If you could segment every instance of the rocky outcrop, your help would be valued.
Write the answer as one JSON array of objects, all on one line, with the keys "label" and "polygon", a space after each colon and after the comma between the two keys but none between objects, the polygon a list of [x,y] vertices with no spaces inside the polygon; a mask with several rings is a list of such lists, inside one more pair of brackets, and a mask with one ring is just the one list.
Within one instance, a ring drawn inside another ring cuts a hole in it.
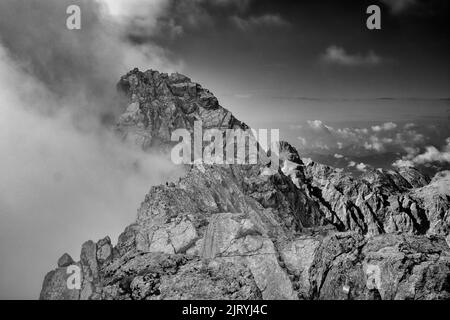
[{"label": "rocky outcrop", "polygon": [[125,112],[119,118],[117,128],[124,138],[132,141],[146,150],[152,147],[166,147],[170,146],[172,132],[177,129],[186,129],[192,133],[194,129],[194,121],[202,121],[202,126],[205,130],[209,128],[228,129],[238,128],[247,129],[246,125],[238,120],[227,110],[220,106],[216,97],[208,90],[193,82],[186,76],[176,73],[170,75],[152,70],[144,72],[135,69],[122,77],[117,86],[119,91],[128,99],[128,105]]},{"label": "rocky outcrop", "polygon": [[[413,168],[397,171],[375,170],[356,178],[347,173],[317,163],[303,161],[295,149],[284,141],[279,144],[280,170],[272,170],[265,158],[253,165],[191,165],[179,181],[152,187],[139,208],[136,222],[125,228],[114,247],[108,237],[97,242],[87,241],[82,247],[80,261],[76,262],[66,254],[59,259],[57,269],[46,274],[40,299],[352,299],[450,299],[449,197],[450,173],[440,173],[432,181]],[[210,92],[183,75],[133,70],[120,80],[118,87],[128,100],[128,107],[119,120],[118,129],[125,139],[131,139],[145,149],[170,146],[170,136],[174,129],[185,128],[192,132],[194,120],[201,120],[204,128],[246,128],[245,124],[235,119],[230,112],[220,106],[217,100]],[[80,267],[80,288],[68,289],[68,267]]]},{"label": "rocky outcrop", "polygon": [[410,197],[417,203],[417,207],[421,208],[426,213],[426,217],[429,223],[428,233],[446,236],[448,240],[450,233],[450,187],[450,171],[445,171],[437,174],[428,185],[415,189],[410,192]]},{"label": "rocky outcrop", "polygon": [[[305,181],[303,187],[309,190],[309,194],[320,204],[321,210],[330,222],[340,230],[356,230],[367,235],[375,235],[399,232],[411,234],[435,234],[443,236],[448,235],[448,229],[442,226],[448,226],[448,195],[435,193],[437,198],[432,198],[424,196],[423,188],[427,189],[429,179],[413,168],[404,169],[400,171],[372,170],[357,178],[353,178],[351,174],[326,166],[312,162],[302,166]],[[437,214],[434,205],[441,203]]]},{"label": "rocky outcrop", "polygon": [[384,235],[366,238],[355,232],[334,233],[324,237],[320,236],[303,236],[285,246],[281,251],[287,268],[295,276],[300,297],[306,298],[331,299],[449,299],[449,266],[450,252],[448,246],[440,239],[417,236],[395,235]]}]

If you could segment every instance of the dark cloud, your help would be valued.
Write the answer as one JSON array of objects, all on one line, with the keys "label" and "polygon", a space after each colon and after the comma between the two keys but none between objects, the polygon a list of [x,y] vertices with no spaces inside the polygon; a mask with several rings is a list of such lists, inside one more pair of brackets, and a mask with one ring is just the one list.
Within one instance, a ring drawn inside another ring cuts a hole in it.
[{"label": "dark cloud", "polygon": [[143,12],[142,7],[149,1],[141,0],[134,3],[122,5],[130,10],[133,6],[140,12],[139,19],[131,19],[127,21],[127,27],[130,32],[130,39],[138,43],[144,43],[148,41],[154,41],[165,44],[174,42],[186,34],[204,34],[218,32],[220,33],[231,26],[235,26],[238,30],[245,31],[257,31],[257,29],[279,28],[291,25],[279,12],[273,11],[273,8],[261,5],[269,1],[241,0],[208,0],[170,0],[164,1],[164,11],[160,13],[156,20],[153,15],[146,16]]},{"label": "dark cloud", "polygon": [[278,28],[289,27],[290,23],[277,14],[266,14],[259,16],[251,16],[247,18],[242,18],[238,16],[232,16],[231,19],[232,23],[236,25],[235,26],[244,31],[248,31],[257,28]]},{"label": "dark cloud", "polygon": [[397,14],[401,13],[417,5],[418,1],[416,0],[380,0],[385,4],[391,9],[392,13]]},{"label": "dark cloud", "polygon": [[439,16],[446,15],[449,5],[448,1],[444,0],[379,0],[379,2],[389,8],[390,12],[395,16],[405,15],[428,16]]}]

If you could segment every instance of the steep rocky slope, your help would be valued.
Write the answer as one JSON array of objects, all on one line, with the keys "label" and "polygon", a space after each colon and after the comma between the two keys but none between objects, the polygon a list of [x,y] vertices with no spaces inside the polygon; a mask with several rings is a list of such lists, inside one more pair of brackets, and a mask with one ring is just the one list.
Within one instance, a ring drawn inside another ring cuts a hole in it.
[{"label": "steep rocky slope", "polygon": [[[127,227],[114,247],[108,237],[96,242],[83,243],[80,260],[76,262],[66,254],[59,259],[57,269],[48,273],[44,280],[40,299],[450,299],[449,196],[450,176],[448,172],[440,173],[431,181],[415,169],[396,171],[371,171],[356,179],[347,173],[316,163],[303,161],[295,149],[286,142],[280,142],[280,171],[271,170],[265,160],[253,165],[194,165],[178,182],[152,187],[139,208],[136,222]],[[128,99],[128,106],[118,122],[118,132],[145,148],[171,148],[170,135],[176,128],[185,128],[192,132],[194,120],[202,120],[203,128],[248,128],[221,106],[211,93],[186,77],[178,74],[167,75],[152,71],[141,72],[135,69],[120,79],[118,87]],[[67,268],[74,264],[82,269],[81,289],[67,289]]]},{"label": "steep rocky slope", "polygon": [[236,128],[248,128],[245,124],[239,121],[227,110],[220,106],[217,99],[211,92],[200,85],[192,82],[188,77],[177,73],[169,75],[151,70],[144,72],[135,69],[122,77],[117,85],[118,91],[123,93],[129,101],[126,110],[120,117],[118,123],[118,131],[122,133],[124,137],[140,145],[145,149],[153,147],[161,147],[170,146],[171,134],[175,129],[185,128],[192,132],[194,128],[194,121],[198,120],[202,121],[203,128],[231,129]]}]

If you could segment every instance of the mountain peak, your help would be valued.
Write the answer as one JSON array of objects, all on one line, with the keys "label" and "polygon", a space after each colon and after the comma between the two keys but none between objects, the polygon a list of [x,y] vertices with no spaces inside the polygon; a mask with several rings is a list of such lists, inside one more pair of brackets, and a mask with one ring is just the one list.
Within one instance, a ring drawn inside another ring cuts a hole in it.
[{"label": "mountain peak", "polygon": [[[337,169],[310,161],[303,161],[295,148],[285,141],[278,144],[281,169],[271,171],[260,165],[212,165],[192,166],[178,182],[152,187],[139,208],[136,221],[127,227],[113,247],[108,238],[84,243],[79,263],[66,256],[60,259],[57,269],[46,275],[41,294],[42,299],[182,299],[371,299],[432,299],[449,298],[450,249],[447,242],[450,231],[450,202],[448,173],[437,176],[431,183],[415,169],[396,171],[372,170],[357,178]],[[202,121],[203,128],[231,129],[248,127],[221,106],[212,93],[183,75],[176,73],[170,75],[152,70],[142,72],[135,68],[122,77],[117,86],[127,99],[126,110],[117,123],[119,132],[145,149],[170,145],[171,132],[180,128],[193,132],[195,121]],[[67,288],[65,280],[69,262],[80,267],[82,274],[81,288],[73,290]]]},{"label": "mountain peak", "polygon": [[175,129],[186,129],[193,133],[194,121],[201,121],[204,129],[213,128],[223,129],[248,128],[245,124],[236,119],[231,112],[221,106],[215,96],[207,89],[203,88],[200,84],[192,82],[190,78],[178,73],[166,74],[151,69],[144,72],[134,69],[122,77],[117,85],[118,90],[125,95],[127,102],[126,110],[119,119],[118,128],[125,138],[133,140],[145,149],[170,142],[171,134]]}]

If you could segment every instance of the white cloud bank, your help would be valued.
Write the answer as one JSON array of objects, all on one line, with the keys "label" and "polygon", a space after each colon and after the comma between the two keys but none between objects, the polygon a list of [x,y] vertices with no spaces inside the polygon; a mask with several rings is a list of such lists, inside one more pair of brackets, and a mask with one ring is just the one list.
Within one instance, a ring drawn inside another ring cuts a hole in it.
[{"label": "white cloud bank", "polygon": [[116,106],[115,86],[120,75],[136,66],[169,70],[177,64],[166,58],[164,50],[150,44],[136,46],[127,42],[123,36],[126,31],[119,22],[110,17],[104,19],[94,1],[77,1],[82,7],[83,29],[74,33],[65,29],[65,9],[71,1],[61,0],[5,0],[0,3],[0,254],[0,299],[20,298],[37,299],[45,273],[53,269],[59,256],[68,251],[77,260],[82,242],[89,239],[96,240],[107,235],[115,242],[125,226],[134,221],[137,208],[151,186],[179,176],[180,172],[165,158],[145,153],[134,147],[123,143],[103,125],[105,113],[113,114]]},{"label": "white cloud bank", "polygon": [[450,164],[450,137],[446,139],[446,145],[440,150],[433,146],[427,146],[424,152],[418,154],[418,149],[410,149],[407,155],[393,163],[393,166],[398,167],[412,167],[416,165],[422,165],[432,163]]},{"label": "white cloud bank", "polygon": [[327,125],[320,120],[308,120],[305,125],[298,125],[292,129],[298,130],[300,135],[298,137],[301,148],[311,150],[325,150],[339,154],[348,155],[343,151],[352,151],[351,155],[375,152],[380,153],[388,151],[396,152],[405,150],[405,148],[412,147],[423,144],[426,138],[422,133],[418,132],[414,126],[403,127],[399,128],[398,124],[391,122],[387,122],[366,128],[351,127],[337,128]]},{"label": "white cloud bank", "polygon": [[344,66],[373,66],[378,65],[382,62],[382,58],[376,54],[372,51],[369,51],[366,55],[358,54],[352,54],[348,53],[344,48],[337,46],[332,45],[326,49],[326,52],[321,56],[321,60],[328,64],[332,64]]}]

